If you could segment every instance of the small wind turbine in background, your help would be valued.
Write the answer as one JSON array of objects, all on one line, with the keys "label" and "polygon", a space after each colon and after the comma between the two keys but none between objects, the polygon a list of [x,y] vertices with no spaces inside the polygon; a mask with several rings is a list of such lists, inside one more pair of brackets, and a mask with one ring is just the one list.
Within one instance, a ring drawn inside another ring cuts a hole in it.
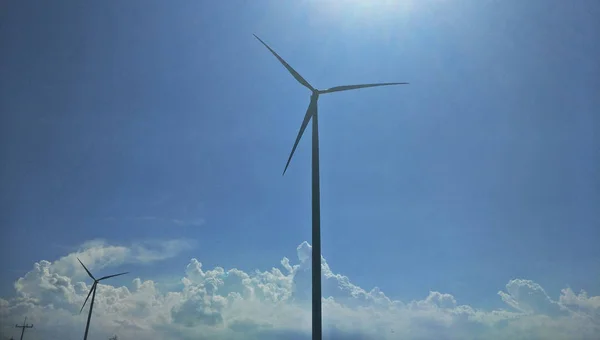
[{"label": "small wind turbine in background", "polygon": [[292,149],[283,172],[284,175],[290,163],[290,162],[304,131],[312,118],[312,188],[312,250],[312,328],[313,340],[320,340],[322,336],[321,295],[321,250],[320,227],[320,190],[319,167],[319,153],[317,103],[319,95],[330,93],[363,88],[383,86],[409,84],[405,82],[385,83],[375,83],[369,84],[337,86],[323,90],[316,89],[310,84],[271,48],[257,36],[254,35],[283,65],[299,83],[306,87],[312,92],[309,105]]},{"label": "small wind turbine in background", "polygon": [[94,281],[94,282],[88,294],[80,311],[80,314],[85,306],[85,305],[91,294],[92,296],[91,302],[88,315],[85,332],[84,336],[84,340],[87,340],[88,331],[92,314],[93,308],[96,292],[97,284],[101,281],[110,278],[122,275],[129,273],[130,272],[125,272],[117,274],[106,276],[96,279],[81,261],[78,257],[78,260],[83,267],[87,273]]}]

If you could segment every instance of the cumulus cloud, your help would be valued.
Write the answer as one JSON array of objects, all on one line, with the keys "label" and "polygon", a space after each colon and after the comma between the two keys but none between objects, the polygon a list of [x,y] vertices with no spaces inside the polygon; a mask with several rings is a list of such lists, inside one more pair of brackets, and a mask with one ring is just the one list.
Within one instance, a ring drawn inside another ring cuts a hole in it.
[{"label": "cumulus cloud", "polygon": [[568,309],[550,298],[542,287],[538,284],[530,280],[516,279],[510,281],[506,286],[507,292],[499,291],[498,293],[505,303],[517,310],[527,314],[542,314],[551,316],[564,315],[568,315]]},{"label": "cumulus cloud", "polygon": [[[201,261],[193,257],[187,265],[182,265],[180,288],[167,290],[156,288],[161,283],[135,277],[127,287],[99,284],[90,331],[94,338],[107,338],[116,333],[120,339],[310,339],[310,261],[313,249],[304,241],[297,249],[297,261],[283,258],[278,266],[266,271],[245,272],[234,268],[204,268]],[[422,299],[404,302],[391,299],[378,288],[364,289],[351,282],[349,277],[333,272],[325,258],[321,258],[323,277],[323,303],[324,331],[326,338],[346,340],[357,339],[597,339],[600,334],[600,296],[589,296],[583,291],[576,294],[569,288],[563,289],[557,300],[552,299],[543,288],[533,281],[522,279],[510,280],[498,295],[506,305],[506,309],[484,310],[461,304],[452,294],[432,291]],[[70,258],[89,256],[89,261],[99,268],[114,266],[130,261],[153,261],[174,253],[180,245],[176,241],[158,246],[162,252],[155,253],[147,247],[140,250],[141,245],[115,246],[102,242],[88,243],[79,251],[52,262],[40,260],[24,277],[17,280],[15,297],[0,299],[0,339],[15,335],[14,324],[26,317],[36,328],[28,330],[27,339],[58,338],[76,338],[82,335],[86,316],[78,313],[90,286],[72,275],[76,266]]]}]

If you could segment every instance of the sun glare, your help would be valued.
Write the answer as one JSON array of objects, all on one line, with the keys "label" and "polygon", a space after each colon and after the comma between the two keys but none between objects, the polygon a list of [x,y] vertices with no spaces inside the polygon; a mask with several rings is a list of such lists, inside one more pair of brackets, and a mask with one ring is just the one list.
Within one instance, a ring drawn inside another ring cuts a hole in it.
[{"label": "sun glare", "polygon": [[384,21],[395,19],[401,19],[409,15],[414,5],[414,0],[311,0],[312,4],[318,9],[316,10],[324,15],[330,20],[343,21],[345,24],[363,26],[374,26]]}]

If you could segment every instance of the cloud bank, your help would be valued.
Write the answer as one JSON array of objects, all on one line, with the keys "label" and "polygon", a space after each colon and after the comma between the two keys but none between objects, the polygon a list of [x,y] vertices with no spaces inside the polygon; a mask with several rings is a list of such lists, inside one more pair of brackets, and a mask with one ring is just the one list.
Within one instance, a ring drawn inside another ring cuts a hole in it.
[{"label": "cloud bank", "polygon": [[[311,246],[304,242],[297,247],[298,258],[294,263],[286,258],[269,271],[244,272],[240,270],[219,268],[205,269],[200,261],[194,258],[182,269],[181,287],[167,292],[156,287],[160,282],[135,278],[128,287],[99,284],[90,331],[90,337],[101,339],[117,334],[121,340],[134,339],[310,339],[310,268]],[[497,292],[498,296],[506,305],[506,309],[482,310],[460,304],[453,295],[433,291],[421,300],[403,302],[391,299],[377,288],[366,290],[352,283],[348,277],[334,272],[322,257],[324,338],[345,340],[370,339],[600,339],[600,296],[589,297],[585,291],[575,293],[568,287],[561,291],[558,300],[553,300],[540,285],[529,280],[517,279],[508,282],[504,291]],[[27,330],[26,339],[77,338],[83,336],[87,307],[81,315],[79,310],[90,287],[75,260],[77,256],[94,268],[104,268],[131,262],[154,261],[170,257],[189,244],[180,240],[157,244],[153,250],[141,244],[126,247],[97,242],[88,243],[79,251],[52,262],[42,261],[35,263],[32,270],[15,282],[15,297],[0,299],[0,340],[17,335],[16,323],[21,323],[26,315],[35,328]]]}]

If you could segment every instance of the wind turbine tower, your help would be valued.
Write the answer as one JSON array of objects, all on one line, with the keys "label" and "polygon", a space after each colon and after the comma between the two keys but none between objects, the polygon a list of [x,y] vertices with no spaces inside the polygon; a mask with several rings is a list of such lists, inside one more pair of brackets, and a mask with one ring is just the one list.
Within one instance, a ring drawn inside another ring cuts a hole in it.
[{"label": "wind turbine tower", "polygon": [[312,234],[312,336],[313,340],[322,340],[322,316],[321,301],[322,297],[321,288],[321,247],[320,224],[320,189],[319,166],[319,148],[317,102],[320,95],[336,92],[372,87],[409,84],[405,82],[387,83],[377,83],[354,85],[349,85],[337,86],[322,90],[316,89],[309,83],[269,46],[263,41],[258,36],[254,35],[279,61],[298,82],[311,91],[310,102],[299,131],[283,172],[284,175],[288,167],[299,142],[309,122],[312,118]]}]

